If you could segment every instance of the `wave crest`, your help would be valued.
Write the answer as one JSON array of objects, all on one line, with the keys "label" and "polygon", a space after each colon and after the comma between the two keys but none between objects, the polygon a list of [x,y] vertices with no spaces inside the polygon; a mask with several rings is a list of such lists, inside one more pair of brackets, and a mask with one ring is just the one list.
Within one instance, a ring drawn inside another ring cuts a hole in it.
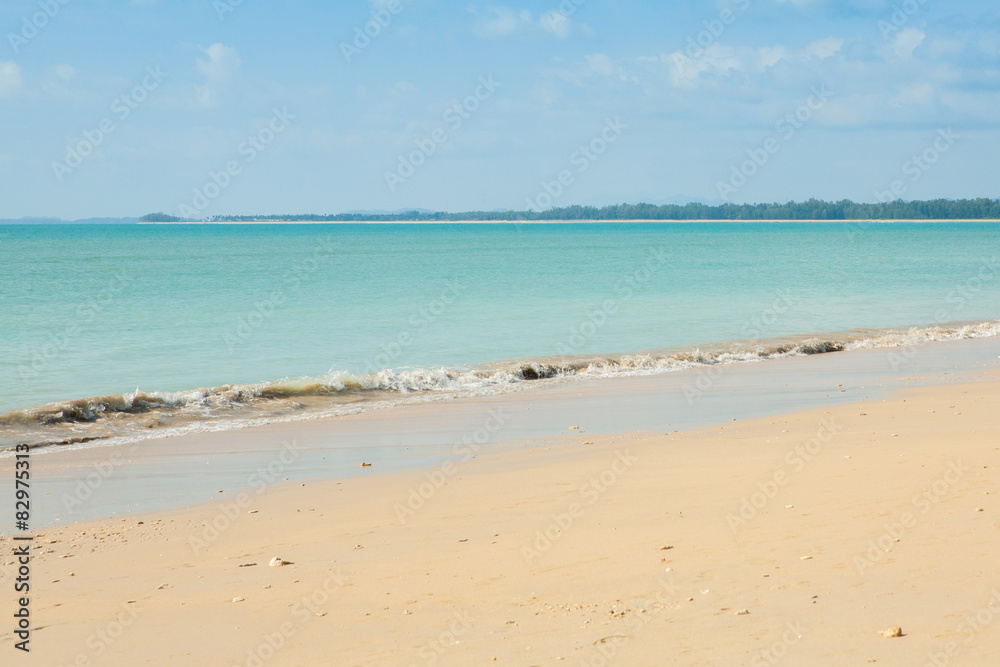
[{"label": "wave crest", "polygon": [[702,366],[759,362],[769,359],[840,352],[847,350],[916,346],[937,341],[1000,336],[1000,320],[904,329],[864,330],[822,337],[803,337],[766,341],[737,341],[698,348],[638,354],[562,357],[510,361],[463,369],[385,369],[373,374],[354,374],[337,370],[320,377],[288,378],[281,381],[231,385],[177,392],[133,392],[62,401],[0,414],[0,447],[25,442],[33,445],[74,443],[104,438],[133,436],[139,431],[183,426],[210,421],[224,421],[232,428],[262,419],[276,421],[302,417],[303,409],[317,416],[328,416],[331,405],[359,404],[382,407],[405,396],[434,394],[479,395],[515,390],[531,383],[559,381],[576,377],[600,377],[655,374]]}]

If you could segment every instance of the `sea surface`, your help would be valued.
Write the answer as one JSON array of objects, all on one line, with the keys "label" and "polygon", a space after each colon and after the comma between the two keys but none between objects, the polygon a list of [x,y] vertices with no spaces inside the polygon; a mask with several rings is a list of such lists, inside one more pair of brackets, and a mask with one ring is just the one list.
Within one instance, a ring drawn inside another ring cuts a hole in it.
[{"label": "sea surface", "polygon": [[345,413],[477,393],[503,392],[598,375],[661,373],[702,364],[754,363],[777,357],[873,347],[908,347],[927,341],[1000,335],[1000,223],[838,223],[665,223],[0,226],[0,446],[107,442]]}]

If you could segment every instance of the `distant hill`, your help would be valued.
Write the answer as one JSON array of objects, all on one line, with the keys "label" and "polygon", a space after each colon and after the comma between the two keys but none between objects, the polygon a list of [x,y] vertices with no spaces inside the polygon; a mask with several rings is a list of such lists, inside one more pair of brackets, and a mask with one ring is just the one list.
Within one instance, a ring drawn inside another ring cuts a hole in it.
[{"label": "distant hill", "polygon": [[160,212],[145,215],[138,219],[138,222],[158,222],[162,223],[167,222],[181,222],[183,219]]}]

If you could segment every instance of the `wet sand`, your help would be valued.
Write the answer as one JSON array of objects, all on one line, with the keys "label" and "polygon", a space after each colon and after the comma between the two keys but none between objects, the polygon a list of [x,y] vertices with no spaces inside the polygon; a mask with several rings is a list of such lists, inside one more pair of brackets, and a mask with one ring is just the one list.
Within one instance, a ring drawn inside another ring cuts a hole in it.
[{"label": "wet sand", "polygon": [[[565,426],[585,420],[590,435],[680,431],[888,396],[901,388],[961,382],[998,365],[1000,337],[932,343],[911,348],[887,348],[769,360],[765,362],[698,368],[652,376],[578,380],[493,396],[440,401],[335,418],[273,424],[226,432],[198,433],[125,445],[51,448],[35,453],[33,465],[50,496],[35,508],[33,519],[40,526],[180,507],[214,500],[218,489],[230,493],[256,486],[262,477],[269,481],[327,479],[434,467],[454,457],[455,452],[474,445],[478,454],[496,453],[560,439],[566,435]],[[278,470],[274,468],[275,452],[291,448]],[[5,492],[13,482],[0,478],[0,492]],[[362,462],[375,464],[362,470]]]},{"label": "wet sand", "polygon": [[[613,409],[588,411],[586,391],[543,416],[556,437],[529,445],[500,434],[494,443],[424,459],[425,470],[384,471],[378,460],[354,478],[282,480],[303,458],[263,437],[257,444],[261,477],[216,495],[211,504],[42,529],[33,551],[32,652],[17,665],[471,665],[693,665],[994,664],[1000,657],[1000,580],[995,563],[1000,543],[1000,418],[1000,373],[982,354],[964,376],[885,378],[884,384],[857,393],[805,411],[718,423],[695,430],[606,433]],[[150,487],[190,471],[196,438],[170,458],[153,457],[167,474],[139,478]],[[805,383],[852,385],[850,372],[799,373]],[[428,405],[443,433],[451,433],[454,406]],[[382,425],[386,445],[412,422],[369,418]],[[637,388],[622,399],[652,420]],[[0,628],[0,650],[14,654],[10,629]],[[11,619],[13,594],[0,597],[0,614]],[[612,405],[619,392],[605,389],[594,394]],[[2,570],[9,591],[12,557],[6,556]],[[886,639],[880,632],[899,626],[904,636]],[[41,467],[36,472],[36,494],[47,484]],[[115,474],[129,476],[141,469],[122,465]],[[9,554],[13,542],[5,536],[1,553]],[[97,449],[65,453],[93,457]]]}]

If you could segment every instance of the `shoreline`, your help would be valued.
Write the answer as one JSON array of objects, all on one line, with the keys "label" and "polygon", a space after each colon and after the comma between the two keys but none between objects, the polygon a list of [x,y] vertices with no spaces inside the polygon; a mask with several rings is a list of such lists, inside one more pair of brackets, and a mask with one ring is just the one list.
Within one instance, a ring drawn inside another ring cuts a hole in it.
[{"label": "shoreline", "polygon": [[[794,664],[924,664],[932,654],[960,655],[967,664],[990,664],[1000,653],[1000,624],[975,621],[977,614],[1000,614],[993,559],[999,545],[1000,496],[995,487],[1000,461],[994,412],[1000,393],[996,355],[979,382],[908,387],[888,398],[877,397],[680,432],[595,435],[595,415],[585,410],[559,419],[560,439],[423,470],[384,472],[354,479],[276,479],[261,491],[225,492],[209,504],[40,530],[34,557],[33,613],[46,622],[34,632],[31,664],[70,664],[81,655],[97,664],[257,665],[321,664],[333,652],[344,665],[442,664],[589,665],[612,657],[620,664],[749,664],[780,653]],[[835,371],[830,381],[853,382],[852,368]],[[892,626],[902,626],[904,637],[888,640],[879,634]],[[11,632],[0,629],[0,644],[15,642]],[[112,628],[113,643],[94,640]],[[35,471],[36,486],[45,484],[46,472]],[[288,564],[268,568],[273,557]]]},{"label": "shoreline", "polygon": [[932,326],[885,329],[858,329],[829,334],[785,336],[781,338],[713,343],[626,354],[558,356],[515,359],[449,369],[429,367],[361,374],[343,373],[176,391],[139,391],[71,399],[6,411],[0,415],[0,459],[10,454],[10,448],[23,442],[43,453],[54,448],[92,446],[249,428],[264,424],[306,421],[384,410],[391,407],[537,390],[541,387],[569,386],[582,381],[694,371],[713,374],[729,367],[802,356],[815,356],[872,349],[905,353],[933,342],[990,339],[1000,335],[1000,320],[943,322]]},{"label": "shoreline", "polygon": [[784,413],[888,397],[901,388],[968,381],[999,368],[1000,337],[932,343],[911,349],[902,363],[898,347],[776,359],[765,363],[696,368],[666,374],[582,380],[496,395],[450,398],[336,417],[270,423],[241,429],[194,433],[121,444],[100,443],[33,454],[33,466],[45,479],[53,501],[35,511],[36,521],[46,525],[174,508],[212,500],[218,491],[234,493],[257,486],[261,474],[289,444],[296,448],[291,460],[281,464],[281,478],[291,480],[338,479],[434,468],[451,460],[464,460],[471,446],[476,457],[529,447],[566,437],[568,427],[585,421],[588,437],[631,432],[660,433],[691,430]]}]

